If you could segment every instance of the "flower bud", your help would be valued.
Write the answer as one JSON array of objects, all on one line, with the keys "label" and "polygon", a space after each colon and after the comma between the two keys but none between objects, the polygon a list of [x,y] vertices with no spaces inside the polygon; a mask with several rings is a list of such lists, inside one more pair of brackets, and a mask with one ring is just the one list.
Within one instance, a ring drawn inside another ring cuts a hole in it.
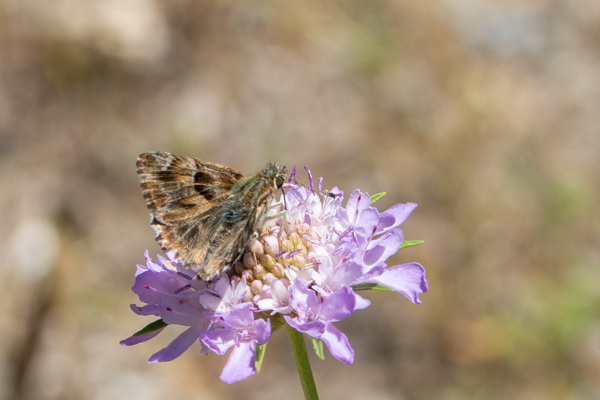
[{"label": "flower bud", "polygon": [[262,265],[258,264],[253,269],[255,279],[262,279],[268,271]]},{"label": "flower bud", "polygon": [[275,263],[275,259],[270,255],[268,254],[266,254],[262,256],[260,260],[260,265],[261,265],[268,271],[270,271]]},{"label": "flower bud", "polygon": [[257,279],[258,280],[254,280],[250,285],[250,291],[255,295],[260,295],[262,291],[263,286],[264,286],[263,282]]},{"label": "flower bud", "polygon": [[277,264],[274,264],[271,271],[274,276],[280,279],[284,277],[285,275],[285,268],[279,263],[275,263]]},{"label": "flower bud", "polygon": [[279,242],[276,236],[270,235],[264,237],[264,250],[266,254],[273,256],[279,252],[280,251]]},{"label": "flower bud", "polygon": [[256,259],[255,255],[251,252],[248,252],[244,254],[243,259],[243,267],[247,269],[254,267],[256,264]]}]

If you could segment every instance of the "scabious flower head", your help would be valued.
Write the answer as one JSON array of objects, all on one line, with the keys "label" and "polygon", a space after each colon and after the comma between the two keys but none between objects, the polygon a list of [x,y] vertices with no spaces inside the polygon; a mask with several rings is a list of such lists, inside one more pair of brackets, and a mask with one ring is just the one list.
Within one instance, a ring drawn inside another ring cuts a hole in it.
[{"label": "scabious flower head", "polygon": [[398,204],[381,213],[371,204],[372,198],[356,189],[343,207],[344,194],[336,188],[324,192],[321,178],[316,189],[309,171],[309,188],[295,183],[295,169],[286,187],[287,193],[273,203],[282,203],[286,209],[282,217],[274,217],[265,224],[259,237],[240,261],[209,283],[192,278],[197,273],[192,269],[184,269],[176,259],[160,257],[155,262],[146,254],[146,266],[139,265],[133,290],[145,305],[140,307],[132,305],[132,310],[140,315],[155,315],[161,319],[121,342],[126,345],[133,345],[154,337],[168,325],[181,325],[187,327],[172,343],[152,356],[150,362],[170,361],[182,354],[196,340],[201,341],[203,354],[212,351],[220,355],[233,348],[220,379],[229,383],[248,378],[256,372],[255,363],[257,348],[267,343],[273,328],[285,324],[324,343],[335,358],[348,364],[353,362],[354,354],[347,337],[332,324],[351,316],[356,310],[368,308],[370,302],[356,293],[357,289],[384,288],[401,293],[414,303],[420,304],[418,295],[428,290],[424,267],[417,263],[388,266],[385,261],[405,244],[402,231],[398,228],[416,207],[414,203]]}]

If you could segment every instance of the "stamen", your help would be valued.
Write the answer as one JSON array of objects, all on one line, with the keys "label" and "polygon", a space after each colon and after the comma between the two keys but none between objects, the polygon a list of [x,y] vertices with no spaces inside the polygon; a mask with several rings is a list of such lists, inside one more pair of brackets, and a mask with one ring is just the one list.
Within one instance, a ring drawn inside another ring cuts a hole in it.
[{"label": "stamen", "polygon": [[303,233],[302,236],[303,239],[312,244],[316,245],[320,245],[322,243],[318,240],[312,239],[309,235],[308,233]]},{"label": "stamen", "polygon": [[314,194],[314,184],[312,175],[310,171],[306,165],[305,164],[304,168],[306,171],[308,175],[309,179],[309,187]]},{"label": "stamen", "polygon": [[287,250],[283,250],[279,252],[274,255],[275,260],[276,259],[280,257],[287,252],[285,251]]},{"label": "stamen", "polygon": [[178,271],[177,274],[179,276],[187,280],[192,280],[194,279],[190,276],[182,272]]},{"label": "stamen", "polygon": [[178,294],[185,290],[190,289],[192,287],[191,284],[188,284],[176,290],[174,294]]},{"label": "stamen", "polygon": [[298,167],[294,166],[290,175],[289,182],[291,182],[295,179],[296,171],[297,173],[297,168]]},{"label": "stamen", "polygon": [[297,249],[291,252],[287,255],[284,257],[287,259],[291,258],[297,254],[301,251],[301,249]]}]

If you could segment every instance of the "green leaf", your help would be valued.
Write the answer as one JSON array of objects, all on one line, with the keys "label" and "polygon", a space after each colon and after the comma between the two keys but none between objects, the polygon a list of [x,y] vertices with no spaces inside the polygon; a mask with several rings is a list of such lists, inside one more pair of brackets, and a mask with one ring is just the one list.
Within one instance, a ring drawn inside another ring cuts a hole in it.
[{"label": "green leaf", "polygon": [[353,285],[352,288],[355,291],[369,290],[380,291],[394,291],[394,290],[382,285],[373,283],[360,283],[362,284]]},{"label": "green leaf", "polygon": [[372,206],[375,202],[379,200],[386,195],[386,192],[382,192],[375,194],[372,196],[371,197],[371,204]]},{"label": "green leaf", "polygon": [[313,338],[311,338],[312,342],[312,346],[314,351],[316,355],[319,359],[324,360],[323,344],[322,340]]},{"label": "green leaf", "polygon": [[260,371],[264,357],[266,351],[266,347],[267,343],[263,344],[258,344],[256,345],[255,356],[255,363],[256,373],[260,372]]},{"label": "green leaf", "polygon": [[159,319],[149,324],[143,328],[139,331],[133,334],[133,336],[138,336],[152,332],[156,331],[165,327],[168,325],[161,319]]},{"label": "green leaf", "polygon": [[401,245],[399,250],[401,250],[405,248],[416,246],[421,244],[425,242],[422,240],[411,240],[409,241],[403,241]]}]

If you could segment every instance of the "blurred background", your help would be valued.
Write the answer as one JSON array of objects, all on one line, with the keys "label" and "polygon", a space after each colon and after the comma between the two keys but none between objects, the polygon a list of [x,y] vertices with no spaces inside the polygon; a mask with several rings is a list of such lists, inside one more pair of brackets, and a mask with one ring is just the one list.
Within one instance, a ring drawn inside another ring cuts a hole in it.
[{"label": "blurred background", "polygon": [[600,3],[580,0],[305,1],[301,2],[156,0],[52,1],[0,0],[0,398],[11,399],[245,399],[303,399],[286,334],[278,331],[269,342],[262,372],[246,381],[229,386],[218,379],[227,357],[201,356],[198,344],[174,362],[148,365],[146,359],[173,339],[176,330],[131,348],[118,343],[151,321],[129,311],[136,263],[142,263],[145,249],[159,253],[136,175],[135,162],[139,153],[157,150],[208,159],[252,174],[268,161],[310,167],[314,175],[325,177],[325,187],[388,193],[378,204],[380,210],[409,201],[420,205],[403,227],[406,239],[424,239],[426,244],[400,252],[388,264],[416,261],[426,266],[430,287],[419,306],[394,293],[366,293],[373,305],[336,326],[346,333],[356,353],[355,365],[347,366],[326,355],[325,362],[312,357],[317,386],[323,399],[600,399],[600,175]]}]

